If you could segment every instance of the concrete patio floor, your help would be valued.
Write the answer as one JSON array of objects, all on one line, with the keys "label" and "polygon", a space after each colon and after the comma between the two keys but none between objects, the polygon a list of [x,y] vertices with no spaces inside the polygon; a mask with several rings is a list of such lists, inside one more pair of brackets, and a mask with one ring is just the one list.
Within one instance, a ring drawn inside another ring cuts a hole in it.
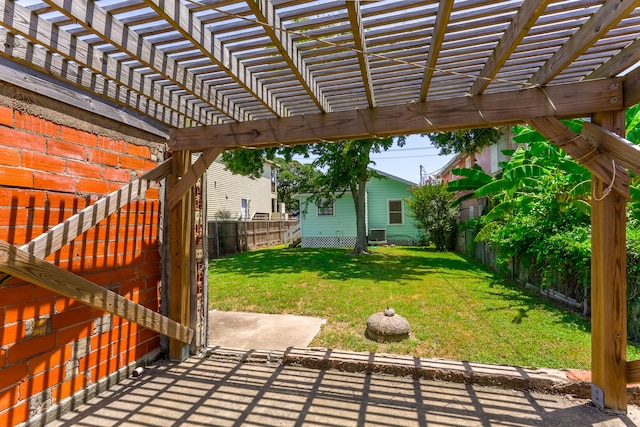
[{"label": "concrete patio floor", "polygon": [[189,359],[181,364],[162,360],[147,368],[141,376],[128,379],[49,425],[53,427],[72,426],[329,426],[597,426],[635,426],[640,424],[640,411],[632,405],[627,416],[608,415],[598,410],[587,400],[574,398],[568,395],[555,395],[466,384],[387,375],[346,372],[332,369],[322,370],[265,361],[261,363],[207,357]]},{"label": "concrete patio floor", "polygon": [[[589,384],[567,380],[566,370],[536,369],[394,355],[362,353],[306,347],[324,323],[323,319],[294,316],[220,312],[212,311],[210,315],[209,343],[211,347],[203,358],[192,357],[181,363],[162,360],[146,368],[141,376],[129,378],[47,425],[54,427],[87,426],[130,426],[151,427],[174,426],[447,426],[640,426],[640,409],[631,405],[627,416],[607,415],[594,407],[590,400],[575,396],[589,396]],[[551,395],[540,391],[555,391]]]}]

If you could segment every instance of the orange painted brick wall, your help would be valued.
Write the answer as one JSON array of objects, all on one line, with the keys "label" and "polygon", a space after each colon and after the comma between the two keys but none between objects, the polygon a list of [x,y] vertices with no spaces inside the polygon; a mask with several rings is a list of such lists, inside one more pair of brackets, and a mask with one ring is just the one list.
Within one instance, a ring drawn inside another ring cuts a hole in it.
[{"label": "orange painted brick wall", "polygon": [[[11,426],[22,422],[87,386],[159,347],[159,335],[128,322],[31,284],[14,279],[0,289],[0,426]],[[150,148],[81,131],[0,106],[0,239],[20,246],[129,181],[138,174],[155,166]],[[158,252],[159,201],[157,188],[147,191],[146,199],[134,202],[57,252],[48,257],[48,261],[155,310],[159,307],[160,258]]]}]

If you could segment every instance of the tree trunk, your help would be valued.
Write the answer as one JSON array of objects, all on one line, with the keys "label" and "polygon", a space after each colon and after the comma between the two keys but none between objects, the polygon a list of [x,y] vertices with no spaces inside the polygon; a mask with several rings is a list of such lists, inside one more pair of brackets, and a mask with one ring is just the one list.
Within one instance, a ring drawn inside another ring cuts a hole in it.
[{"label": "tree trunk", "polygon": [[350,187],[354,202],[356,214],[356,227],[357,235],[356,244],[353,253],[354,255],[367,254],[368,252],[368,246],[366,224],[366,185],[367,177],[360,177],[357,187],[353,185]]}]

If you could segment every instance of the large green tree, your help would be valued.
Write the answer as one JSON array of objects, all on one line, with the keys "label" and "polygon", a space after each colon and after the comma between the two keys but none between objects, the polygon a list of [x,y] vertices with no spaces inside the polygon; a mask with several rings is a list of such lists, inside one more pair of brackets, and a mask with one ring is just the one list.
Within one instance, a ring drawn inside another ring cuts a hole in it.
[{"label": "large green tree", "polygon": [[300,212],[301,207],[299,199],[295,197],[298,194],[313,192],[318,178],[322,174],[319,170],[315,168],[313,164],[300,162],[279,157],[273,160],[278,166],[277,172],[278,198],[278,203],[284,203],[288,212]]},{"label": "large green tree", "polygon": [[[344,141],[333,144],[314,144],[308,151],[317,158],[312,163],[318,168],[324,172],[318,179],[315,191],[311,199],[317,203],[331,202],[340,197],[348,191],[353,199],[356,215],[356,232],[357,238],[353,253],[358,254],[367,253],[368,246],[366,224],[366,214],[365,205],[367,181],[379,175],[368,166],[374,164],[369,154],[388,150],[394,143],[394,138],[388,137]],[[398,145],[403,146],[405,141],[404,137],[399,137],[396,141]]]},{"label": "large green tree", "polygon": [[[356,215],[356,225],[357,237],[353,254],[366,254],[368,248],[365,205],[367,181],[379,175],[368,166],[375,164],[371,159],[371,153],[378,153],[387,150],[395,144],[403,146],[406,138],[402,137],[395,138],[387,137],[345,141],[334,143],[320,143],[290,148],[282,148],[276,151],[287,159],[291,159],[294,154],[302,154],[314,159],[312,164],[320,173],[309,183],[313,186],[308,190],[311,194],[310,201],[321,204],[331,203],[349,191],[353,199]],[[231,171],[248,175],[259,175],[262,165],[262,158],[274,158],[276,150],[244,150],[224,153],[223,159]]]},{"label": "large green tree", "polygon": [[462,153],[472,153],[478,151],[484,147],[496,143],[502,134],[501,130],[497,128],[479,128],[475,129],[459,130],[445,132],[439,132],[426,134],[429,138],[435,147],[440,148],[440,155],[444,155]]}]

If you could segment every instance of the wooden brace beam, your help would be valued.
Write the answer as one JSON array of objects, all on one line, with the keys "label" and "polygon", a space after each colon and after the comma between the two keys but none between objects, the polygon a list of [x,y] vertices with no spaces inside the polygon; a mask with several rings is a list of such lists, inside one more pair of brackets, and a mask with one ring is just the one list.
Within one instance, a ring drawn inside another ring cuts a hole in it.
[{"label": "wooden brace beam", "polygon": [[[170,159],[161,163],[137,179],[113,192],[59,224],[19,248],[38,258],[43,259],[61,248],[92,228],[97,224],[129,203],[137,197],[143,195],[152,181],[158,181],[166,177],[171,171],[172,164]],[[0,277],[0,286],[7,280],[10,276]]]},{"label": "wooden brace beam", "polygon": [[627,384],[640,383],[640,360],[636,360],[632,361],[628,361],[626,366]]},{"label": "wooden brace beam", "polygon": [[528,124],[529,123],[554,144],[560,147],[575,160],[582,165],[608,185],[613,182],[613,190],[626,198],[630,198],[629,181],[629,173],[621,166],[615,163],[615,175],[614,172],[614,164],[611,158],[606,155],[597,148],[588,143],[582,135],[578,135],[574,133],[556,117],[544,117],[527,120]]},{"label": "wooden brace beam", "polygon": [[172,129],[169,142],[171,151],[188,150],[198,151],[212,147],[221,147],[226,149],[255,148],[313,143],[320,141],[331,141],[412,134],[515,124],[539,117],[554,116],[560,118],[584,117],[600,111],[618,110],[622,108],[622,79],[612,78],[538,88],[533,88],[421,102],[411,102],[406,104],[320,114],[305,115],[208,126]]},{"label": "wooden brace beam", "polygon": [[594,123],[585,122],[581,133],[585,140],[624,167],[631,170],[635,173],[640,175],[640,147],[610,131],[609,131]]},{"label": "wooden brace beam", "polygon": [[6,273],[101,310],[121,317],[134,323],[182,342],[189,343],[193,339],[194,331],[158,313],[91,282],[59,267],[41,259],[4,241],[0,240],[0,271]]},{"label": "wooden brace beam", "polygon": [[187,192],[206,171],[208,168],[223,150],[218,147],[206,149],[191,167],[169,191],[169,208],[172,209],[182,200],[182,196]]}]

